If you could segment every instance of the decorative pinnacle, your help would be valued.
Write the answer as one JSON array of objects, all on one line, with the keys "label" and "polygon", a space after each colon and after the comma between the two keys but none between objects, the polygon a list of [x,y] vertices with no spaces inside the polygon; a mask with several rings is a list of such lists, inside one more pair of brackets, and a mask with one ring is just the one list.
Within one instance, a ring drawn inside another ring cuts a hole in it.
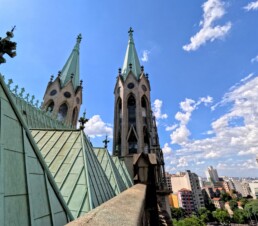
[{"label": "decorative pinnacle", "polygon": [[132,63],[129,63],[129,67],[131,71],[132,69]]},{"label": "decorative pinnacle", "polygon": [[74,75],[72,72],[70,77],[72,78],[70,79],[73,79]]},{"label": "decorative pinnacle", "polygon": [[80,130],[82,130],[86,127],[84,126],[86,122],[87,123],[89,119],[86,118],[86,112],[85,110],[82,117],[79,117],[81,118],[77,121],[80,123]]},{"label": "decorative pinnacle", "polygon": [[80,33],[77,37],[77,43],[80,43],[82,38],[82,35]]},{"label": "decorative pinnacle", "polygon": [[121,75],[121,68],[119,68],[118,71],[118,75]]},{"label": "decorative pinnacle", "polygon": [[83,81],[84,80],[80,80],[80,85],[82,88]]},{"label": "decorative pinnacle", "polygon": [[50,82],[52,82],[54,77],[52,74],[50,77]]},{"label": "decorative pinnacle", "polygon": [[105,148],[109,147],[106,145],[110,142],[107,138],[107,136],[106,134],[106,138],[103,142],[104,144],[104,148]]},{"label": "decorative pinnacle", "polygon": [[144,66],[141,66],[141,72],[144,72]]},{"label": "decorative pinnacle", "polygon": [[58,77],[62,76],[61,75],[61,71],[58,71]]}]

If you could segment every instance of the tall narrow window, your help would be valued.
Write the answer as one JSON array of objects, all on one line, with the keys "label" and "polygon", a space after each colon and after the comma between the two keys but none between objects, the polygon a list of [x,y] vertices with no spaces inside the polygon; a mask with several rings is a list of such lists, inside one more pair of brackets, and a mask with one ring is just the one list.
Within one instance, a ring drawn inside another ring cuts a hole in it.
[{"label": "tall narrow window", "polygon": [[68,107],[66,103],[63,103],[60,107],[58,112],[58,116],[57,117],[59,121],[64,121],[67,115],[68,109]]},{"label": "tall narrow window", "polygon": [[130,124],[131,125],[135,126],[136,124],[136,103],[135,98],[131,95],[128,99],[127,105],[128,107],[128,122],[130,128]]},{"label": "tall narrow window", "polygon": [[142,96],[141,102],[142,110],[143,124],[146,125],[147,125],[147,106],[146,99],[143,97]]},{"label": "tall narrow window", "polygon": [[72,118],[72,124],[75,126],[77,122],[78,116],[78,110],[76,106],[73,111]]}]

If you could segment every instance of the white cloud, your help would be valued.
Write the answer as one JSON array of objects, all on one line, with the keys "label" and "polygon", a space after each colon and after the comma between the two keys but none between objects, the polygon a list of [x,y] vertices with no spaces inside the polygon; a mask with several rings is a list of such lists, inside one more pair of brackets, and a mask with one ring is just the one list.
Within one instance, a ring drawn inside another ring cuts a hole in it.
[{"label": "white cloud", "polygon": [[183,167],[188,166],[188,163],[186,158],[184,157],[180,157],[182,158],[179,158],[178,162],[177,167]]},{"label": "white cloud", "polygon": [[258,54],[257,56],[251,59],[252,64],[253,63],[258,62]]},{"label": "white cloud", "polygon": [[247,5],[243,8],[248,11],[253,10],[258,10],[258,1],[254,1],[256,2],[251,2]]},{"label": "white cloud", "polygon": [[[218,106],[227,105],[231,107],[225,113],[211,123],[212,130],[208,132],[214,136],[208,138],[192,140],[188,138],[191,132],[186,127],[186,125],[182,125],[170,135],[172,143],[176,143],[180,145],[180,149],[174,150],[175,161],[170,164],[174,165],[178,164],[176,160],[183,157],[189,161],[186,162],[196,164],[196,158],[198,162],[207,161],[219,161],[217,168],[226,170],[240,170],[243,172],[256,166],[255,156],[258,154],[258,104],[258,76],[249,75],[243,79],[225,94]],[[232,165],[225,164],[227,159],[234,159],[234,164],[239,161],[238,165]],[[242,123],[232,126],[231,121],[235,119],[241,119]],[[183,130],[187,131],[183,136],[182,133]],[[184,128],[180,131],[180,127]]]},{"label": "white cloud", "polygon": [[150,51],[149,50],[145,50],[144,49],[143,54],[141,58],[141,61],[146,62],[148,62],[149,58]]},{"label": "white cloud", "polygon": [[182,46],[185,51],[192,51],[196,50],[202,45],[209,41],[212,42],[217,39],[222,38],[228,33],[231,28],[231,23],[227,22],[225,25],[221,26],[220,25],[214,26],[214,22],[221,18],[222,18],[225,13],[224,4],[221,0],[208,0],[202,5],[203,11],[203,20],[199,22],[201,27],[200,31],[190,38],[190,43],[186,45]]},{"label": "white cloud", "polygon": [[163,102],[161,100],[157,99],[154,101],[153,107],[153,111],[154,115],[158,121],[158,119],[164,119],[168,118],[168,115],[166,114],[162,114],[161,111],[162,106]]},{"label": "white cloud", "polygon": [[188,137],[192,134],[190,132],[185,125],[182,125],[174,131],[170,136],[171,140],[172,140],[171,143],[174,144],[182,144],[188,141]]},{"label": "white cloud", "polygon": [[170,154],[172,152],[172,148],[168,146],[170,145],[167,143],[165,143],[163,149],[162,147],[163,154]]},{"label": "white cloud", "polygon": [[174,124],[171,126],[166,126],[165,130],[168,131],[172,131],[178,127],[178,124]]},{"label": "white cloud", "polygon": [[195,163],[197,164],[195,165],[201,165],[205,163],[205,161],[199,161]]},{"label": "white cloud", "polygon": [[178,105],[180,105],[180,109],[184,112],[177,112],[175,116],[175,119],[179,121],[179,127],[175,130],[174,130],[170,136],[171,138],[171,143],[174,144],[181,144],[186,142],[191,134],[187,127],[187,125],[191,118],[192,112],[197,109],[200,104],[204,103],[204,105],[207,105],[213,101],[213,98],[209,96],[205,97],[201,97],[197,102],[194,100],[187,98]]},{"label": "white cloud", "polygon": [[113,130],[111,126],[111,125],[104,122],[102,120],[100,116],[101,115],[94,115],[93,117],[89,119],[89,121],[85,124],[85,128],[84,130],[87,135],[93,138],[107,135],[112,138]]}]

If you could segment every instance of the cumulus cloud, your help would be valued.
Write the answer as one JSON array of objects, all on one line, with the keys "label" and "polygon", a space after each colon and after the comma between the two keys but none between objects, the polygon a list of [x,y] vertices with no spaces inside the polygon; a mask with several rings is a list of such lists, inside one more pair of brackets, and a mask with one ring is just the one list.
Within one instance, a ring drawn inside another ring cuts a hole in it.
[{"label": "cumulus cloud", "polygon": [[107,135],[112,138],[113,130],[110,124],[103,122],[100,116],[101,115],[94,115],[93,117],[89,119],[89,121],[85,124],[85,128],[84,130],[87,135],[93,138]]},{"label": "cumulus cloud", "polygon": [[154,115],[158,121],[158,119],[164,119],[168,118],[168,115],[166,114],[162,114],[161,110],[163,102],[161,100],[157,99],[154,101],[153,107],[153,111]]},{"label": "cumulus cloud", "polygon": [[142,54],[141,61],[146,62],[148,62],[149,58],[150,51],[148,50],[144,50]]},{"label": "cumulus cloud", "polygon": [[162,147],[163,154],[166,154],[164,155],[169,154],[172,152],[172,148],[168,146],[170,145],[167,143],[165,143],[163,149]]},{"label": "cumulus cloud", "polygon": [[232,26],[230,22],[227,22],[225,25],[221,26],[220,25],[214,26],[214,22],[223,17],[226,12],[225,13],[224,3],[220,0],[208,0],[202,5],[203,11],[203,20],[200,21],[200,27],[201,27],[200,31],[190,38],[190,43],[186,45],[182,46],[185,51],[194,51],[196,50],[202,45],[209,41],[212,42],[217,39],[221,39],[222,38],[228,33]]},{"label": "cumulus cloud", "polygon": [[251,2],[244,7],[245,10],[249,11],[254,10],[258,10],[258,1],[253,1],[255,2]]},{"label": "cumulus cloud", "polygon": [[174,124],[171,126],[166,126],[165,130],[168,131],[172,131],[178,127],[178,124]]},{"label": "cumulus cloud", "polygon": [[179,158],[178,162],[177,167],[183,167],[188,166],[188,163],[186,158],[184,157],[180,157],[182,158]]},{"label": "cumulus cloud", "polygon": [[174,144],[181,144],[186,142],[191,134],[187,127],[187,125],[191,118],[192,112],[197,109],[200,104],[208,105],[208,104],[212,103],[213,99],[212,97],[208,96],[206,97],[202,97],[197,101],[187,98],[179,104],[182,111],[177,112],[175,116],[175,119],[179,121],[179,127],[171,133],[170,138],[171,136],[171,143]]},{"label": "cumulus cloud", "polygon": [[[182,138],[176,140],[174,136],[176,135],[175,130],[171,135],[171,141],[180,145],[180,148],[174,151],[175,158],[179,159],[183,156],[188,160],[188,164],[191,162],[196,165],[196,158],[199,162],[204,161],[219,161],[217,168],[224,169],[225,164],[226,159],[234,159],[234,162],[239,161],[236,165],[225,165],[230,169],[234,170],[238,169],[243,171],[256,166],[255,156],[258,154],[258,104],[258,76],[248,75],[226,93],[223,97],[218,106],[219,107],[223,105],[229,106],[228,110],[222,115],[213,121],[211,125],[212,130],[208,131],[213,136],[207,138],[194,140]],[[232,127],[231,121],[236,119],[241,119],[241,123],[237,123]],[[186,129],[186,125],[181,125],[185,131]],[[191,133],[188,129],[186,136]],[[188,108],[189,111],[193,111],[192,108]],[[176,161],[171,165],[177,165]],[[248,167],[248,162],[252,166]],[[222,159],[225,160],[223,163]]]},{"label": "cumulus cloud", "polygon": [[251,60],[252,63],[258,62],[258,55],[253,58]]}]

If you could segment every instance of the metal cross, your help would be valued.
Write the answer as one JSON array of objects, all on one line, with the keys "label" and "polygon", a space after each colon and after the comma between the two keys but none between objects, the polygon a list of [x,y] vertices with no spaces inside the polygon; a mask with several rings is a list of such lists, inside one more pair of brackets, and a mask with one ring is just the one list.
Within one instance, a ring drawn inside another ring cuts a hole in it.
[{"label": "metal cross", "polygon": [[106,138],[103,142],[104,144],[104,148],[105,148],[109,147],[106,145],[110,142],[107,138],[107,136],[106,134]]}]

